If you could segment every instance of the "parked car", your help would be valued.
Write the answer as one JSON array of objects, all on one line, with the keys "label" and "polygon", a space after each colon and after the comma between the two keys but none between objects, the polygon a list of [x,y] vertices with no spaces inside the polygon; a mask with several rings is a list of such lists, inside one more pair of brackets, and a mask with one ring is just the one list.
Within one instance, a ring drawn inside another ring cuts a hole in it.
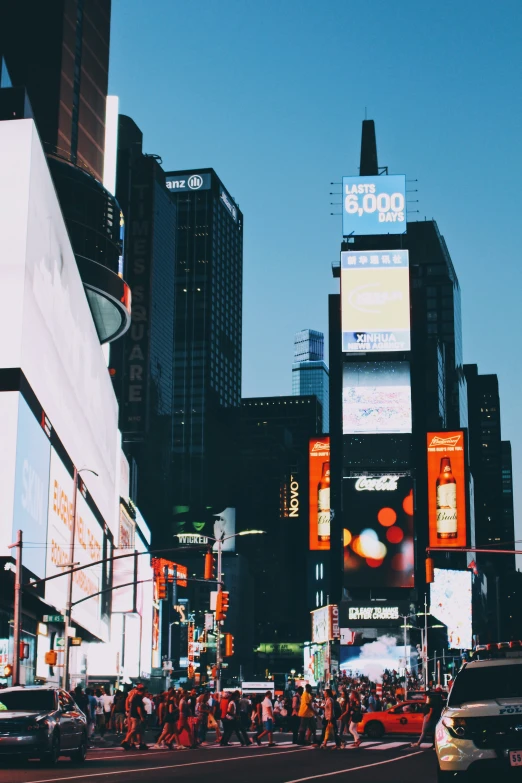
[{"label": "parked car", "polygon": [[68,693],[61,689],[53,686],[28,686],[7,688],[0,691],[0,754],[17,754],[29,757],[38,757],[41,761],[52,765],[56,764],[61,755],[68,756],[74,761],[82,764],[85,760],[88,742],[87,735],[87,718]]}]

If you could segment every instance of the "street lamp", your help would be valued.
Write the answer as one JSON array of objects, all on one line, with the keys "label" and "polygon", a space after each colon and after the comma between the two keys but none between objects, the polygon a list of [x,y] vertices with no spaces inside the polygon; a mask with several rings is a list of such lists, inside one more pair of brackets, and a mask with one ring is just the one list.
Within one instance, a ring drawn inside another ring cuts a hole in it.
[{"label": "street lamp", "polygon": [[[217,546],[217,589],[218,595],[223,590],[222,573],[222,547],[224,542],[233,538],[248,535],[266,534],[266,531],[260,530],[245,530],[228,536],[224,536],[224,530],[220,537],[205,536],[208,540],[214,541]],[[220,628],[220,621],[216,621],[216,690],[218,693],[221,689],[221,656],[220,641],[221,637]]]},{"label": "street lamp", "polygon": [[75,533],[76,529],[77,507],[77,494],[78,476],[83,472],[88,472],[98,477],[98,473],[91,469],[87,468],[78,469],[74,466],[73,481],[73,499],[72,520],[70,554],[70,563],[62,564],[62,567],[69,567],[67,590],[67,597],[64,620],[64,654],[63,677],[63,689],[68,691],[69,669],[69,630],[71,623],[72,595],[73,589],[73,572],[74,566],[79,564],[74,562]]}]

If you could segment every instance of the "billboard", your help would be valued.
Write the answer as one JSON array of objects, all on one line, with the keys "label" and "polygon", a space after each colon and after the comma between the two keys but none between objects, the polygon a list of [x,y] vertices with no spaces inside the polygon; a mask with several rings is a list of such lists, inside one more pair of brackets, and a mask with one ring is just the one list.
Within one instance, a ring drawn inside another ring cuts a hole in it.
[{"label": "billboard", "polygon": [[393,234],[401,234],[406,232],[406,180],[405,175],[394,175],[384,176],[374,175],[372,176],[343,176],[342,183],[342,192],[343,236],[351,236]]},{"label": "billboard", "polygon": [[211,175],[209,172],[201,173],[187,173],[166,174],[166,189],[176,192],[185,192],[201,190],[209,190],[211,187]]},{"label": "billboard", "polygon": [[330,439],[328,435],[320,439],[310,439],[309,444],[309,544],[310,550],[330,550],[330,524],[331,520],[330,505]]},{"label": "billboard", "polygon": [[20,394],[18,408],[18,422],[13,520],[11,540],[16,541],[17,530],[22,530],[24,539],[23,565],[40,578],[45,578],[48,506],[50,456],[51,448],[49,439],[24,399]]},{"label": "billboard", "polygon": [[470,649],[472,645],[472,575],[470,571],[463,571],[434,568],[434,581],[430,587],[430,613],[447,626],[448,634],[448,644],[450,649]]},{"label": "billboard", "polygon": [[324,643],[336,639],[340,638],[339,615],[339,610],[337,605],[328,605],[315,610],[311,612],[312,624],[312,642],[318,644]]},{"label": "billboard", "polygon": [[[72,476],[55,450],[51,447],[46,577],[68,573],[62,566],[71,561],[71,534],[73,519],[73,501],[74,485]],[[74,558],[74,562],[84,566],[103,557],[103,531],[80,491],[78,489]],[[101,564],[73,574],[72,604],[102,590],[102,577]],[[73,623],[77,622],[96,635],[103,635],[100,622],[101,606],[101,596],[98,595],[73,607],[72,612]],[[45,601],[59,609],[65,608],[67,575],[45,583]]]},{"label": "billboard", "polygon": [[429,547],[465,547],[467,542],[466,505],[466,480],[464,438],[464,431],[432,432],[427,434],[428,501],[429,515]]},{"label": "billboard", "polygon": [[373,251],[341,252],[341,309],[342,351],[350,353],[370,352],[409,351],[411,347],[410,326],[409,268],[409,256],[407,250],[378,250]]},{"label": "billboard", "polygon": [[[0,368],[22,368],[25,376],[73,462],[96,471],[98,478],[86,473],[85,481],[102,515],[113,531],[118,523],[115,490],[119,468],[118,406],[97,333],[41,143],[33,119],[0,122],[0,272],[2,279],[3,306],[0,312],[0,332],[13,337],[0,343]],[[9,516],[9,538],[12,520]]]},{"label": "billboard", "polygon": [[361,434],[412,433],[412,415],[410,369],[409,363],[405,361],[377,361],[375,362],[345,362],[343,369],[343,434],[348,435]]},{"label": "billboard", "polygon": [[[235,552],[235,540],[234,536],[236,532],[235,515],[235,508],[226,508],[216,513],[212,507],[194,506],[175,506],[173,518],[173,534],[177,539],[180,545],[190,545],[199,544],[206,545],[214,539],[222,537],[226,539],[221,547],[223,552]],[[213,549],[217,552],[217,544],[213,543]]]},{"label": "billboard", "polygon": [[402,474],[351,475],[343,480],[343,509],[344,583],[346,588],[365,587],[414,587],[414,506],[412,477]]}]

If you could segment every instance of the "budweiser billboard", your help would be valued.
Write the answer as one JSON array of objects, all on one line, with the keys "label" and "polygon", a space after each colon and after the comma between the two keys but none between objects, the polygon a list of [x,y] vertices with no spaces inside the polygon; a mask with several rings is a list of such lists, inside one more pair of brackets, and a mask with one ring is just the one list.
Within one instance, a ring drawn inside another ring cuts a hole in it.
[{"label": "budweiser billboard", "polygon": [[440,547],[465,547],[467,542],[466,505],[466,480],[464,434],[463,430],[451,432],[436,432],[427,434],[428,499],[429,513],[429,546],[433,548]]},{"label": "budweiser billboard", "polygon": [[330,499],[330,439],[328,435],[320,439],[311,439],[309,443],[309,542],[310,550],[330,550],[331,524]]}]

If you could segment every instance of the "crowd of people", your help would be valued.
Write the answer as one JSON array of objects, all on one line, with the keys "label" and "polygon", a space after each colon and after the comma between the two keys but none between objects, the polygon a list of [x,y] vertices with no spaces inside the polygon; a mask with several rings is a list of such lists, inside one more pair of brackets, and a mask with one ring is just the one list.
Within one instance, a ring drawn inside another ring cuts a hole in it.
[{"label": "crowd of people", "polygon": [[[78,705],[87,715],[89,738],[97,731],[102,738],[107,730],[123,737],[121,744],[124,749],[149,750],[144,736],[147,729],[156,729],[156,749],[177,749],[196,748],[208,743],[208,731],[214,732],[214,742],[226,747],[234,735],[243,747],[254,743],[274,746],[274,732],[288,731],[292,733],[292,743],[300,745],[312,745],[325,749],[332,740],[334,748],[359,747],[361,740],[357,728],[365,712],[383,711],[406,699],[409,692],[421,689],[421,683],[413,676],[399,678],[396,672],[385,671],[379,684],[361,675],[344,672],[335,680],[335,691],[328,687],[313,693],[311,685],[301,686],[286,695],[273,696],[271,690],[263,694],[244,695],[239,691],[216,693],[171,688],[154,696],[140,683],[126,693],[118,689],[112,695],[109,688],[82,689],[79,685],[72,694]],[[431,730],[434,720],[440,714],[437,698],[428,699],[423,735]]]}]

